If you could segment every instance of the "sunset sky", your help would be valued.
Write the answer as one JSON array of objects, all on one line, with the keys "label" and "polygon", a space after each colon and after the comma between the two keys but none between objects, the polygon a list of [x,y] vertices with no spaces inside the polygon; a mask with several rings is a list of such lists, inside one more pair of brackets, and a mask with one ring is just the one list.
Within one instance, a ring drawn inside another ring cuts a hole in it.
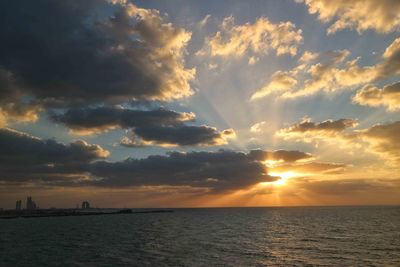
[{"label": "sunset sky", "polygon": [[387,204],[400,204],[400,0],[333,1],[328,0],[234,1],[165,1],[91,0],[85,1],[19,0],[0,2],[0,208],[13,208],[16,200],[32,195],[40,207],[74,207],[85,199],[99,207],[184,207]]}]

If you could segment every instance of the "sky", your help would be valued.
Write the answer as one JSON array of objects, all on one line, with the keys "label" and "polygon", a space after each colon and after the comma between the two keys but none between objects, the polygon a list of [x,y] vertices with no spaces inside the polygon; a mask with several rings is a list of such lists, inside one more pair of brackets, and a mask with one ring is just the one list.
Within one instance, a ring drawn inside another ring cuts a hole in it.
[{"label": "sky", "polygon": [[101,0],[37,1],[19,0],[0,3],[0,139],[0,208],[14,208],[16,200],[31,195],[40,207],[73,207],[87,199],[94,207],[195,207],[337,205],[400,205],[400,2],[395,0],[344,0],[220,1],[159,1]]}]

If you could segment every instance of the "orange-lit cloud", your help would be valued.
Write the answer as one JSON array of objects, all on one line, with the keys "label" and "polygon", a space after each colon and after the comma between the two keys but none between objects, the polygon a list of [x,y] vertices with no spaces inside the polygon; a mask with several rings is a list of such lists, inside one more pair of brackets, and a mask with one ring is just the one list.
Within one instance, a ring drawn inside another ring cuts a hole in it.
[{"label": "orange-lit cloud", "polygon": [[367,85],[360,89],[353,98],[353,102],[361,105],[370,106],[374,107],[383,106],[389,111],[395,111],[400,109],[400,82],[384,86],[382,89],[372,85]]},{"label": "orange-lit cloud", "polygon": [[308,142],[312,142],[316,140],[320,140],[325,141],[330,140],[334,142],[337,141],[337,137],[342,138],[346,140],[352,136],[344,134],[344,131],[350,128],[357,126],[357,120],[351,119],[327,120],[319,123],[315,122],[308,118],[306,118],[300,122],[293,125],[287,128],[280,129],[276,134],[277,136],[287,140],[301,141]]},{"label": "orange-lit cloud", "polygon": [[39,119],[39,114],[42,109],[39,105],[29,104],[22,104],[10,102],[10,103],[0,106],[0,127],[4,127],[10,122],[16,121],[17,122],[35,122]]},{"label": "orange-lit cloud", "polygon": [[270,82],[251,96],[251,100],[264,97],[274,92],[274,93],[282,91],[284,92],[288,90],[290,90],[297,84],[297,80],[293,78],[291,74],[289,73],[284,72],[280,71],[276,71],[272,76],[271,75]]},{"label": "orange-lit cloud", "polygon": [[213,36],[206,39],[205,45],[201,50],[197,52],[197,55],[206,55],[228,57],[226,56],[240,57],[248,52],[261,55],[266,54],[271,50],[275,51],[277,55],[289,54],[293,56],[297,54],[297,47],[302,43],[303,39],[301,30],[296,28],[294,24],[290,22],[285,22],[275,23],[271,22],[265,17],[258,18],[253,24],[249,23],[241,25],[235,25],[233,16],[231,16],[224,19],[220,26],[220,30]]},{"label": "orange-lit cloud", "polygon": [[369,144],[369,149],[376,153],[377,153],[395,164],[399,167],[400,161],[400,121],[386,124],[378,124],[364,130],[361,130],[358,134],[358,136]]},{"label": "orange-lit cloud", "polygon": [[388,160],[387,163],[393,163],[397,165],[400,161],[400,146],[398,145],[400,140],[400,122],[398,121],[392,123],[382,124],[378,124],[366,129],[349,131],[345,130],[355,127],[357,124],[355,120],[349,119],[343,119],[335,121],[330,120],[319,123],[315,123],[310,120],[303,121],[290,127],[279,130],[276,135],[286,140],[309,142],[317,142],[319,141],[339,144],[343,143],[342,148],[361,149],[377,154],[383,158]]},{"label": "orange-lit cloud", "polygon": [[314,94],[320,91],[328,92],[335,92],[339,90],[350,89],[358,86],[392,77],[400,73],[400,38],[397,38],[388,46],[382,55],[379,63],[369,66],[360,66],[359,63],[360,58],[346,60],[351,53],[347,50],[338,50],[315,54],[310,52],[305,52],[299,60],[300,64],[291,70],[285,71],[279,71],[273,74],[267,84],[252,94],[251,99],[255,99],[264,97],[273,94],[283,98],[293,98],[306,96]]},{"label": "orange-lit cloud", "polygon": [[380,33],[386,33],[400,30],[400,5],[399,1],[393,0],[350,0],[352,1],[344,0],[295,0],[298,2],[304,2],[308,7],[309,14],[318,14],[318,19],[324,23],[333,22],[329,27],[327,31],[328,34],[332,34],[336,32],[347,28],[357,30],[358,34],[370,29],[374,30]]}]

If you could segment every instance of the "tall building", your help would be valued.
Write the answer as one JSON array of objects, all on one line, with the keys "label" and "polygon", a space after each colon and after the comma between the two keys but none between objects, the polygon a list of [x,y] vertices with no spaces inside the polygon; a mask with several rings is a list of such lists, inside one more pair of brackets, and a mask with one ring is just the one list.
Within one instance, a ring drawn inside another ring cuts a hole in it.
[{"label": "tall building", "polygon": [[29,196],[27,197],[26,208],[28,210],[34,210],[38,207],[36,207],[36,203],[33,201],[31,196]]},{"label": "tall building", "polygon": [[22,206],[22,201],[21,200],[17,200],[16,203],[16,210],[21,210]]},{"label": "tall building", "polygon": [[88,201],[83,201],[82,204],[82,209],[89,209],[90,207],[90,205]]}]

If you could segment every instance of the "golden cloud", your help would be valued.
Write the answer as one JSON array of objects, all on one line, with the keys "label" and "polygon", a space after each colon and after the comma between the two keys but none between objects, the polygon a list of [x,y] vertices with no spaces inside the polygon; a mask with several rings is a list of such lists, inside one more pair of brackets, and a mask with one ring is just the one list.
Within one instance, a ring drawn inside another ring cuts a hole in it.
[{"label": "golden cloud", "polygon": [[345,143],[347,148],[352,148],[363,149],[366,151],[377,154],[381,157],[388,160],[387,163],[398,165],[400,162],[400,121],[386,124],[378,124],[366,129],[349,131],[345,130],[355,127],[358,123],[354,120],[350,119],[343,119],[335,121],[330,120],[319,123],[315,123],[308,119],[294,125],[290,127],[279,130],[276,135],[286,140],[309,142],[328,142],[338,144]]},{"label": "golden cloud", "polygon": [[303,39],[301,30],[296,28],[294,24],[288,21],[275,24],[271,22],[266,18],[262,17],[256,20],[253,24],[249,23],[241,25],[235,25],[233,16],[231,16],[224,19],[220,26],[220,30],[214,36],[207,38],[205,46],[197,52],[197,55],[203,55],[220,56],[224,57],[231,56],[241,57],[247,52],[251,52],[255,54],[267,54],[270,50],[274,50],[277,55],[289,54],[293,56],[297,54],[297,48],[299,44],[301,44]]},{"label": "golden cloud", "polygon": [[262,88],[256,92],[251,96],[251,100],[253,100],[264,97],[272,93],[272,92],[283,91],[291,90],[297,83],[297,80],[292,77],[291,78],[291,74],[287,72],[277,71],[272,75],[271,80],[271,81]]},{"label": "golden cloud", "polygon": [[372,126],[371,128],[360,131],[358,134],[363,140],[369,143],[369,148],[370,150],[395,163],[396,164],[400,164],[400,121],[396,122],[382,125],[380,124]]},{"label": "golden cloud", "polygon": [[304,118],[301,122],[297,123],[290,127],[281,129],[275,133],[277,136],[287,140],[301,141],[309,143],[318,140],[328,140],[337,141],[337,137],[343,138],[346,137],[346,140],[351,139],[352,136],[344,133],[346,129],[354,127],[358,125],[357,120],[351,119],[328,120],[318,123],[314,122],[308,118]]},{"label": "golden cloud", "polygon": [[39,105],[29,104],[25,105],[17,103],[8,103],[1,106],[0,107],[0,127],[5,127],[10,121],[25,122],[33,122],[37,121],[39,117],[39,112],[43,110],[42,109]]},{"label": "golden cloud", "polygon": [[308,7],[308,12],[311,14],[318,14],[318,19],[324,23],[333,22],[329,27],[327,31],[328,34],[332,34],[336,32],[347,28],[357,30],[358,34],[370,29],[382,33],[388,33],[394,31],[398,31],[400,27],[400,2],[396,0],[350,0],[297,0],[297,2],[304,2]]},{"label": "golden cloud", "polygon": [[331,92],[347,89],[388,78],[400,74],[400,38],[397,38],[388,46],[382,55],[379,63],[369,66],[360,66],[359,63],[360,58],[346,60],[351,53],[347,50],[343,50],[329,51],[317,54],[310,52],[305,52],[299,60],[299,65],[292,69],[287,71],[279,71],[274,73],[267,84],[252,94],[251,99],[261,98],[270,94],[278,94],[283,98],[293,98],[311,95],[320,91]]},{"label": "golden cloud", "polygon": [[356,95],[353,98],[353,102],[361,105],[370,106],[374,107],[383,106],[389,111],[395,111],[400,109],[400,82],[398,82],[393,84],[384,86],[382,89],[372,85],[368,85],[364,86],[361,90],[357,91]]}]

